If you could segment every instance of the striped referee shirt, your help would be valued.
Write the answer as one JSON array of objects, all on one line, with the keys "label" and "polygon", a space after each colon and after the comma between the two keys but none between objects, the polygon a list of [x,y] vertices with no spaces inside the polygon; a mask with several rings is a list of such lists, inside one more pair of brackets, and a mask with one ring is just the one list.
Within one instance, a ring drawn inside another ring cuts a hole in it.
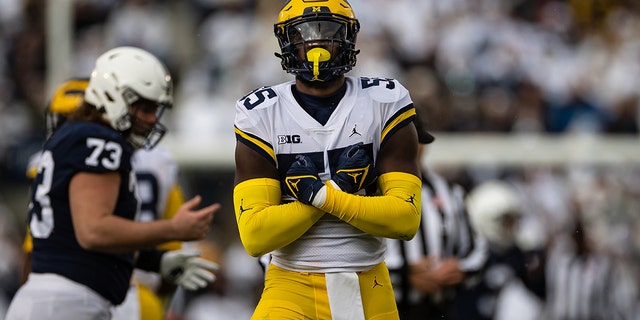
[{"label": "striped referee shirt", "polygon": [[419,293],[409,288],[406,271],[409,265],[426,256],[437,258],[458,258],[460,267],[464,272],[469,273],[481,270],[487,260],[488,252],[488,246],[486,240],[478,236],[473,229],[464,205],[464,191],[461,186],[451,184],[432,170],[425,170],[423,174],[422,201],[422,214],[421,225],[415,237],[409,241],[387,239],[387,249],[385,260],[390,271],[396,291],[396,299],[401,303],[410,301],[414,302],[422,298]]},{"label": "striped referee shirt", "polygon": [[592,253],[588,253],[581,255],[576,254],[572,248],[571,242],[564,239],[559,239],[550,250],[546,267],[547,289],[546,305],[544,319],[555,320],[568,320],[599,319],[614,320],[633,319],[632,313],[636,302],[637,293],[635,289],[636,280],[617,263],[607,255]]}]

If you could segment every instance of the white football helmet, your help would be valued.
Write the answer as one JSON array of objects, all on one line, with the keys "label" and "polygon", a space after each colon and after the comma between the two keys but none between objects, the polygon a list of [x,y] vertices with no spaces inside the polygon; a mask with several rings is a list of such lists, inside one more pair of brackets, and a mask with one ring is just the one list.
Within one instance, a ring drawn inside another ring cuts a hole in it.
[{"label": "white football helmet", "polygon": [[[99,111],[103,112],[113,128],[122,133],[135,148],[141,148],[152,149],[166,133],[166,127],[160,123],[160,118],[165,108],[172,108],[173,92],[172,78],[164,64],[151,53],[136,47],[117,47],[106,52],[99,57],[91,74],[88,87],[85,91],[85,101],[95,106]],[[141,98],[158,103],[158,121],[154,127],[145,137],[133,132],[132,128],[136,119],[131,119],[130,106]]]},{"label": "white football helmet", "polygon": [[486,238],[491,243],[499,247],[507,247],[515,244],[515,238],[517,229],[516,224],[522,214],[522,210],[520,198],[513,187],[505,182],[497,180],[490,180],[482,183],[471,190],[466,199],[466,204],[468,212],[478,232]]}]

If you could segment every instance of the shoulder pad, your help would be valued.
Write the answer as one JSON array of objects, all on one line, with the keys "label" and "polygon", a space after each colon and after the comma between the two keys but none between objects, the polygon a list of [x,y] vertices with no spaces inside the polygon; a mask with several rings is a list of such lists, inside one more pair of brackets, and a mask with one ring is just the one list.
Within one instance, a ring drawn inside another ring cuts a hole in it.
[{"label": "shoulder pad", "polygon": [[67,161],[82,171],[99,172],[119,170],[121,167],[127,169],[131,167],[131,156],[133,149],[119,133],[112,129],[106,126],[89,122],[79,121],[77,122],[67,122],[52,135],[45,145],[45,149],[51,149],[56,148],[64,154]]},{"label": "shoulder pad", "polygon": [[364,91],[374,100],[384,103],[394,102],[399,100],[409,93],[407,89],[397,80],[389,78],[376,78],[360,77],[359,79],[360,85]]},{"label": "shoulder pad", "polygon": [[237,106],[239,107],[243,106],[247,110],[251,110],[255,108],[265,108],[275,104],[278,99],[278,87],[264,86],[250,92],[241,98],[237,102]]}]

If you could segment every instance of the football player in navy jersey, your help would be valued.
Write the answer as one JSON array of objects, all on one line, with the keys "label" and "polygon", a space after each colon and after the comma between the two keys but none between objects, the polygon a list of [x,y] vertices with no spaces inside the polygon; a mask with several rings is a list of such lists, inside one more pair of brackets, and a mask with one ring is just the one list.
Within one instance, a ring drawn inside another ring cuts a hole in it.
[{"label": "football player in navy jersey", "polygon": [[32,269],[27,281],[15,295],[5,319],[110,319],[112,306],[123,303],[134,267],[159,272],[165,277],[186,288],[195,289],[203,287],[214,279],[211,262],[198,258],[198,252],[152,250],[156,245],[173,240],[186,241],[203,239],[209,231],[213,215],[221,207],[217,203],[198,209],[202,198],[197,196],[184,203],[170,220],[138,222],[136,215],[140,212],[135,174],[132,170],[131,156],[139,148],[154,148],[167,130],[158,122],[164,109],[172,105],[172,80],[164,65],[153,55],[141,49],[132,47],[120,47],[108,51],[98,58],[87,88],[82,105],[69,115],[68,120],[48,138],[44,145],[37,172],[31,188],[31,201],[29,205],[29,230],[33,240]]},{"label": "football player in navy jersey", "polygon": [[[170,219],[175,215],[180,205],[184,203],[184,196],[181,188],[177,181],[178,177],[178,168],[167,149],[160,144],[151,149],[142,148],[136,150],[133,155],[132,162],[138,185],[140,208],[139,221],[148,221],[160,219]],[[172,291],[173,287],[166,284],[158,273],[134,269],[129,290],[125,301],[113,309],[112,319],[162,319],[164,312],[164,296]],[[82,102],[85,90],[89,83],[89,78],[73,78],[64,82],[57,87],[49,103],[45,109],[46,128],[47,138],[65,122],[70,113],[77,109]],[[25,256],[22,284],[26,281],[27,277],[31,270],[31,254],[33,245],[31,235],[27,231],[23,245]],[[31,156],[26,174],[29,180],[35,178],[42,152],[38,151]],[[158,248],[165,250],[176,250],[183,249],[182,242],[177,240],[161,244]]]},{"label": "football player in navy jersey", "polygon": [[280,57],[283,70],[296,76],[295,80],[254,90],[237,101],[235,122],[236,146],[236,172],[234,192],[234,207],[241,240],[247,252],[256,257],[268,254],[271,260],[266,272],[264,290],[251,319],[399,319],[388,270],[384,262],[385,238],[408,240],[415,235],[420,223],[421,187],[417,134],[413,121],[415,109],[407,89],[394,79],[345,77],[356,63],[355,41],[360,26],[349,3],[344,0],[289,0],[281,10],[274,30],[281,48]]}]

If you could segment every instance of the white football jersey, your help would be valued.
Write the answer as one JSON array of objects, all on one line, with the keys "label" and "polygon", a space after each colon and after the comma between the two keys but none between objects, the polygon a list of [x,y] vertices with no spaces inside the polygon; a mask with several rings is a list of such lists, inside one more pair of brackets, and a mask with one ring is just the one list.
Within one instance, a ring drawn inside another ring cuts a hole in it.
[{"label": "white football jersey", "polygon": [[150,150],[142,149],[136,150],[132,158],[132,165],[137,177],[139,198],[142,206],[141,211],[138,217],[139,221],[150,221],[162,219],[164,214],[168,196],[173,187],[177,184],[178,168],[170,153],[162,145],[158,145]]},{"label": "white football jersey", "polygon": [[[255,150],[274,163],[279,170],[281,182],[298,154],[304,154],[312,160],[319,171],[319,177],[324,181],[329,180],[335,172],[339,157],[344,149],[361,141],[374,163],[380,148],[396,130],[411,122],[415,112],[409,93],[400,83],[392,79],[346,77],[347,91],[324,126],[318,122],[299,105],[292,92],[293,81],[270,87],[263,87],[253,91],[238,101],[236,107],[235,129],[237,140]],[[381,262],[384,258],[385,244],[384,239],[363,232],[331,215],[327,214],[296,241],[272,253],[273,263],[288,270],[322,272],[345,272],[366,270]],[[283,196],[283,202],[295,200],[287,196]]]}]

